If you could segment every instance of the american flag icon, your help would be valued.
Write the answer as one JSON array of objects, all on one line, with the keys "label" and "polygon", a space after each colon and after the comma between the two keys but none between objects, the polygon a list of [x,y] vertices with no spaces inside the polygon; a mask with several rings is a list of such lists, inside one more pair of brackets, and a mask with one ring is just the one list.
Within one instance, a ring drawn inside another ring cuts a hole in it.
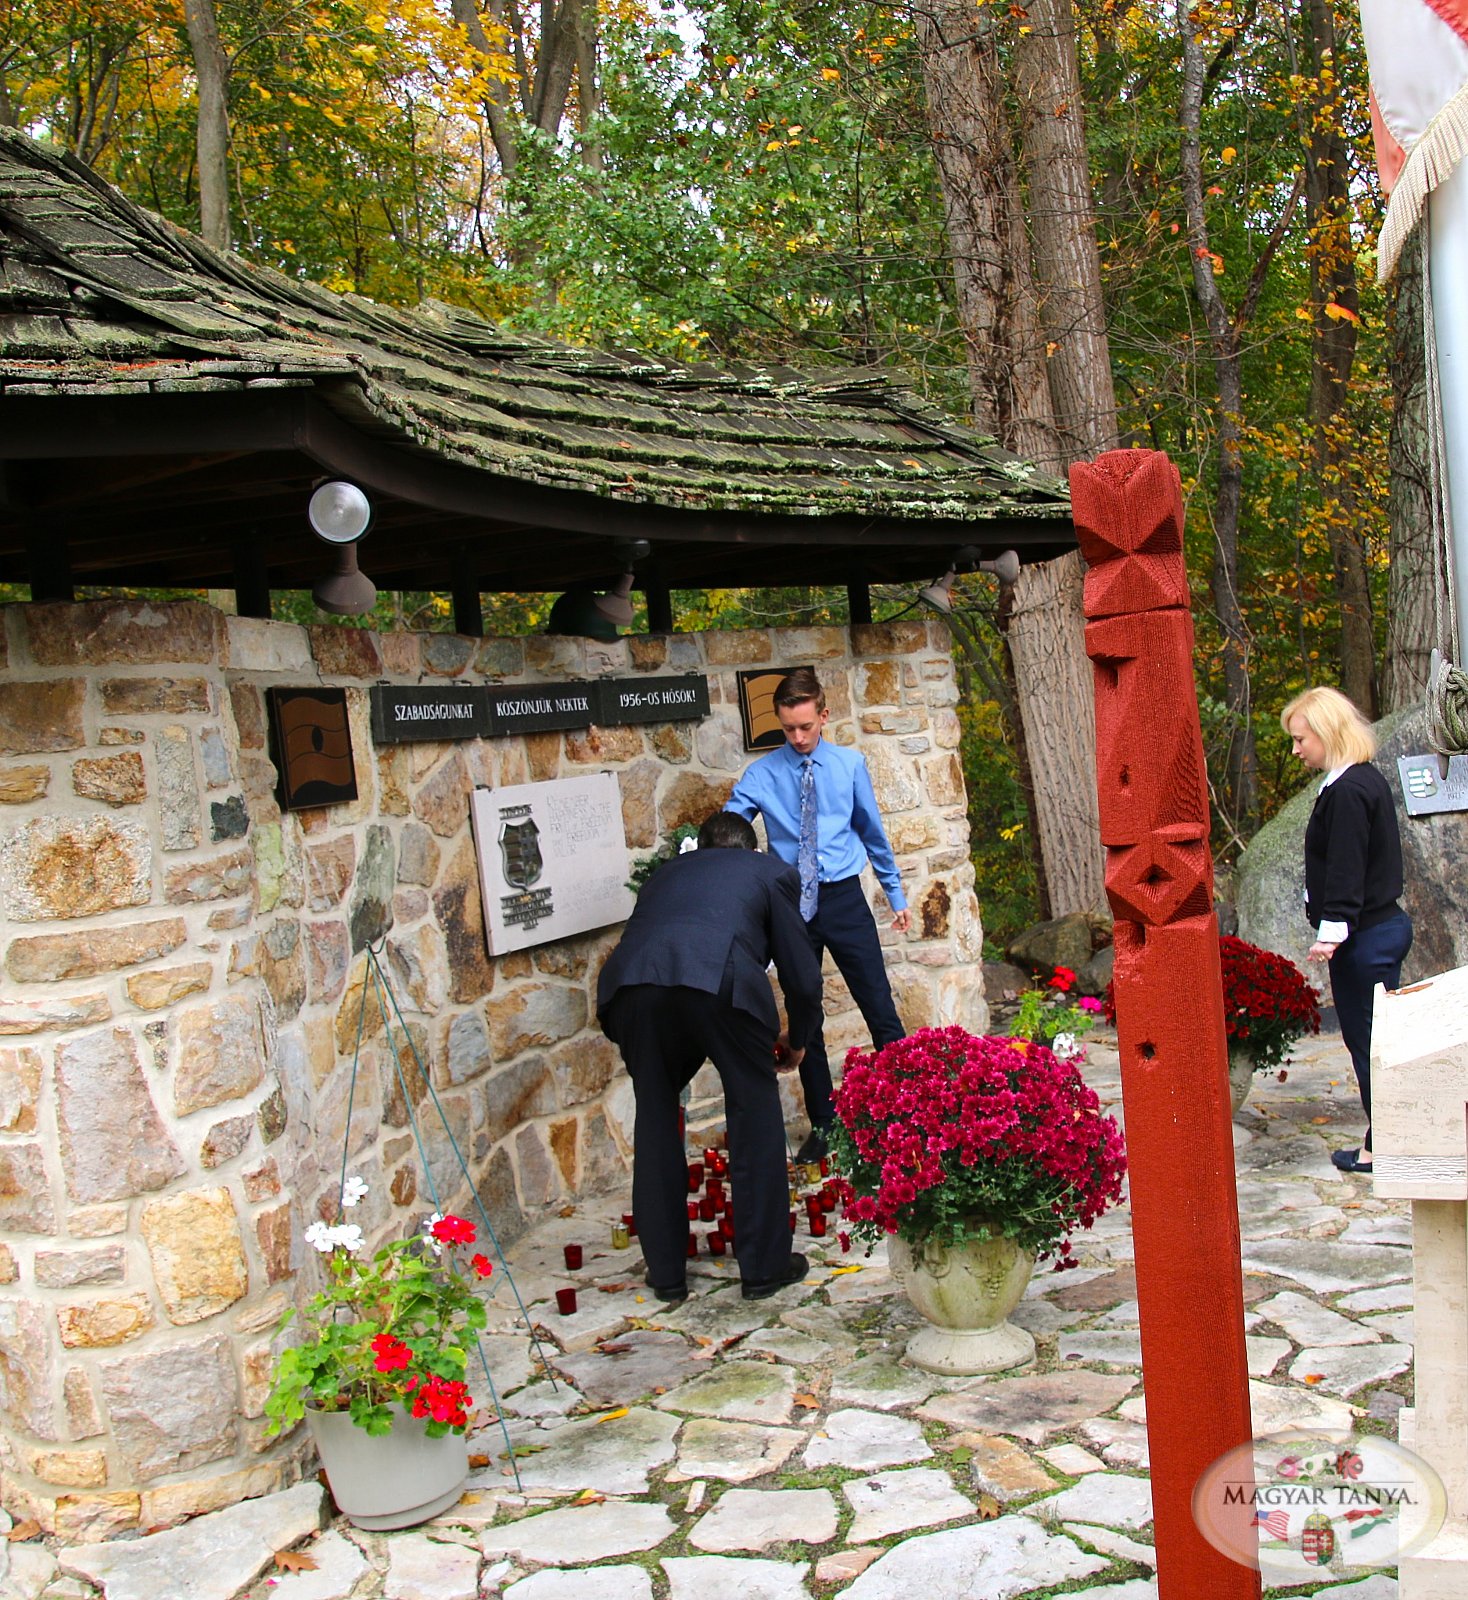
[{"label": "american flag icon", "polygon": [[1263,1529],[1269,1537],[1283,1541],[1287,1539],[1289,1527],[1289,1516],[1287,1510],[1277,1509],[1266,1512],[1256,1509],[1254,1516],[1254,1525]]}]

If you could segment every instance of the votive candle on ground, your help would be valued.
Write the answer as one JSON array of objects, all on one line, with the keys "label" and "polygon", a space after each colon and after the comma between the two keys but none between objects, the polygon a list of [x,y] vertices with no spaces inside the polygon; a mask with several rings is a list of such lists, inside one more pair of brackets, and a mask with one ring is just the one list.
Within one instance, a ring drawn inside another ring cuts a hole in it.
[{"label": "votive candle on ground", "polygon": [[711,1255],[718,1256],[725,1255],[726,1242],[722,1233],[715,1231],[707,1235],[708,1250]]},{"label": "votive candle on ground", "polygon": [[570,1243],[564,1246],[563,1253],[566,1269],[571,1270],[580,1270],[583,1264],[583,1247],[579,1244]]},{"label": "votive candle on ground", "polygon": [[698,1253],[698,1243],[696,1235],[691,1232],[687,1235],[686,1246],[686,1256],[689,1258],[695,1258]]},{"label": "votive candle on ground", "polygon": [[826,1235],[828,1230],[825,1216],[823,1212],[812,1213],[809,1220],[810,1232],[814,1237],[822,1237]]},{"label": "votive candle on ground", "polygon": [[696,1192],[702,1185],[704,1181],[704,1164],[700,1161],[693,1161],[688,1164],[688,1184],[689,1192]]},{"label": "votive candle on ground", "polygon": [[625,1249],[629,1247],[630,1241],[630,1232],[625,1223],[618,1222],[611,1225],[611,1243],[614,1249]]},{"label": "votive candle on ground", "polygon": [[625,1212],[622,1216],[622,1222],[629,1232],[629,1236],[634,1237],[638,1234],[634,1214]]},{"label": "votive candle on ground", "polygon": [[690,1222],[700,1219],[700,1203],[696,1200],[690,1199],[687,1203],[687,1217]]},{"label": "votive candle on ground", "polygon": [[698,1215],[704,1221],[708,1222],[714,1220],[717,1208],[715,1202],[712,1198],[706,1196],[698,1202]]},{"label": "votive candle on ground", "polygon": [[561,1315],[566,1316],[574,1314],[577,1309],[577,1297],[575,1287],[565,1287],[555,1290],[555,1296],[558,1310]]}]

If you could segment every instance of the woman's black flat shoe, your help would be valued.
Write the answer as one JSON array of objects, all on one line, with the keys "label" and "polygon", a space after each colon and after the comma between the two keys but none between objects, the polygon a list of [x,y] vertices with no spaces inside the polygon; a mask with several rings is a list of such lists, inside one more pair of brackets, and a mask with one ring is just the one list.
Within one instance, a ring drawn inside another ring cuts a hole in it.
[{"label": "woman's black flat shoe", "polygon": [[1341,1171],[1371,1176],[1375,1168],[1369,1155],[1363,1162],[1360,1148],[1347,1150],[1339,1150],[1331,1152],[1331,1160],[1334,1166]]}]

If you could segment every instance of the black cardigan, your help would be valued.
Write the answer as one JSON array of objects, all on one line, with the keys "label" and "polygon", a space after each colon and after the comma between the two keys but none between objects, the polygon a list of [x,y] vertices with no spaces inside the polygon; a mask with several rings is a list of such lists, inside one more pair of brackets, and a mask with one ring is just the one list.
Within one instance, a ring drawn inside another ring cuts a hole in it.
[{"label": "black cardigan", "polygon": [[1382,773],[1371,763],[1359,763],[1349,767],[1319,794],[1305,833],[1306,913],[1313,927],[1325,921],[1346,922],[1351,933],[1384,920],[1399,909],[1397,902],[1403,887],[1402,853],[1393,795]]}]

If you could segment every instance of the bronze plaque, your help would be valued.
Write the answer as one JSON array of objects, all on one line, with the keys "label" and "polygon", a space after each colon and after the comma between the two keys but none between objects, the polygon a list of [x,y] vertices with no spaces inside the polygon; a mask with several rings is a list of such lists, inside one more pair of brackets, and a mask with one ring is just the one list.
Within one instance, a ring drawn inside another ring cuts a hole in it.
[{"label": "bronze plaque", "polygon": [[780,682],[791,672],[798,670],[812,670],[808,665],[803,668],[792,666],[775,669],[752,669],[739,671],[737,675],[739,701],[745,749],[751,751],[765,751],[777,748],[786,741],[773,702],[773,695]]},{"label": "bronze plaque", "polygon": [[349,802],[358,798],[345,690],[341,688],[270,688],[267,692],[279,779],[278,796],[282,810],[297,810]]}]

